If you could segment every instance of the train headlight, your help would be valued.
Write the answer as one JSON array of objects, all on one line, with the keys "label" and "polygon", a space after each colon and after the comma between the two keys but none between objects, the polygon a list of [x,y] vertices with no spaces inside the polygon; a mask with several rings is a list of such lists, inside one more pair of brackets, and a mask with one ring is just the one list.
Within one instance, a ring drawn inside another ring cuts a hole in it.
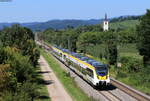
[{"label": "train headlight", "polygon": [[99,79],[99,76],[96,77]]}]

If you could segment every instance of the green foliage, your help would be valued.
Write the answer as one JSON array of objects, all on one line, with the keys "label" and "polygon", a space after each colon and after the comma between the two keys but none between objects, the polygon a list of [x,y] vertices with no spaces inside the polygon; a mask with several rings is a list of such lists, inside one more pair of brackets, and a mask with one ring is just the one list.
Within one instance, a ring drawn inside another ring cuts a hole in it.
[{"label": "green foliage", "polygon": [[118,35],[119,40],[118,38],[119,42],[120,42],[124,44],[127,43],[136,43],[137,41],[137,36],[135,30],[136,29],[133,29],[129,28],[131,29],[122,30],[118,32],[119,36]]},{"label": "green foliage", "polygon": [[149,41],[150,37],[150,22],[149,24],[150,20],[150,10],[147,10],[147,12],[140,20],[140,24],[141,25],[137,26],[138,40],[138,44],[137,44],[140,54],[140,55],[144,56],[143,59],[145,65],[150,65],[150,39]]},{"label": "green foliage", "polygon": [[28,57],[24,56],[23,56],[19,53],[8,47],[1,49],[0,54],[1,59],[2,57],[6,57],[1,60],[1,62],[4,64],[9,64],[10,68],[5,71],[8,71],[9,73],[9,79],[7,79],[7,89],[13,89],[11,90],[16,91],[16,86],[17,88],[18,83],[23,83],[23,82],[28,80],[31,81],[32,81],[32,77],[35,73],[34,69],[33,71],[33,66],[31,65]]},{"label": "green foliage", "polygon": [[136,20],[140,19],[141,16],[119,16],[121,17],[111,19],[110,22],[119,22],[129,20]]},{"label": "green foliage", "polygon": [[97,36],[98,36],[97,32],[84,32],[86,33],[82,33],[79,37],[77,43],[78,48],[81,50],[83,50],[84,53],[86,53],[86,47],[90,45],[97,45],[95,44],[99,42],[97,41],[99,41]]},{"label": "green foliage", "polygon": [[139,20],[138,19],[136,20],[127,20],[115,22],[110,22],[110,29],[121,30],[130,29],[131,28],[135,28],[138,24],[139,26]]},{"label": "green foliage", "polygon": [[2,96],[3,101],[34,101],[32,100],[39,96],[39,92],[37,91],[38,87],[37,84],[33,84],[28,82],[24,82],[23,85],[21,85],[18,87],[16,92],[11,92],[13,91],[9,92],[8,91],[4,92],[4,94]]},{"label": "green foliage", "polygon": [[[24,27],[22,27],[18,25],[13,25],[12,27],[8,28],[4,28],[1,32],[0,39],[2,43],[2,45],[6,47],[6,46],[15,47],[16,49],[21,51],[23,55],[27,55],[32,57],[30,57],[30,60],[34,66],[35,65],[37,64],[37,59],[38,59],[39,55],[38,56],[39,52],[37,52],[36,46],[34,40],[34,36],[33,32],[29,29]],[[34,58],[38,58],[36,59]]]},{"label": "green foliage", "polygon": [[21,27],[18,25],[14,25],[10,28],[7,28],[7,27],[2,30],[1,33],[2,34],[0,38],[4,46],[16,46],[16,48],[21,49],[27,40],[32,39],[33,41],[34,37],[34,36],[31,30],[26,28]]},{"label": "green foliage", "polygon": [[125,57],[121,57],[122,68],[125,70],[129,72],[139,72],[143,66],[142,65],[142,61],[140,59],[128,56],[123,56]]},{"label": "green foliage", "polygon": [[0,82],[0,89],[1,87],[0,94],[0,100],[5,101],[31,101],[36,98],[38,94],[37,91],[38,90],[37,83],[34,83],[36,79],[37,74],[36,73],[36,68],[35,68],[37,64],[39,56],[39,52],[34,41],[34,36],[31,30],[20,26],[18,25],[13,25],[12,27],[3,29],[4,30],[0,31],[0,40],[1,44],[0,49],[0,74],[1,72],[0,80],[2,80],[2,82]]},{"label": "green foliage", "polygon": [[117,45],[118,43],[117,36],[118,38],[117,33],[111,32],[112,31],[108,32],[105,32],[105,34],[104,39],[103,39],[106,46],[106,50],[107,58],[109,62],[109,64],[115,65],[117,61],[117,54],[118,56],[117,49]]}]

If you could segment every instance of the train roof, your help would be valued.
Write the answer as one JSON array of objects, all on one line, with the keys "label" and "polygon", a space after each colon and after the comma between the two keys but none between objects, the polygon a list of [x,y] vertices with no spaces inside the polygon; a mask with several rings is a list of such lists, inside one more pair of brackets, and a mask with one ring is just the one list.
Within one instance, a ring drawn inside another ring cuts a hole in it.
[{"label": "train roof", "polygon": [[69,53],[71,52],[67,49],[62,49],[63,52]]},{"label": "train roof", "polygon": [[53,46],[63,51],[64,52],[65,52],[75,57],[80,59],[81,61],[85,61],[89,64],[90,64],[95,67],[99,67],[103,66],[108,67],[108,65],[100,63],[101,62],[95,61],[95,60],[88,57],[83,56],[77,53],[69,51],[68,49],[64,49],[57,46]]},{"label": "train roof", "polygon": [[87,63],[92,64],[93,62],[97,62],[95,60],[91,59],[90,58],[87,62]]},{"label": "train roof", "polygon": [[95,61],[96,62],[92,62],[92,64],[94,67],[98,67],[104,65],[99,62]]},{"label": "train roof", "polygon": [[85,61],[86,61],[91,58],[85,57],[83,55],[83,58],[82,56],[80,60]]}]

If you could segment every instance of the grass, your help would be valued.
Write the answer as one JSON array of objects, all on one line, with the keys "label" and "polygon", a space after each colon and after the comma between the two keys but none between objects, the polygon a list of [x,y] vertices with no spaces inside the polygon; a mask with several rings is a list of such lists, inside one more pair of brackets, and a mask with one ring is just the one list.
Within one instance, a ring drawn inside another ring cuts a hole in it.
[{"label": "grass", "polygon": [[133,74],[127,74],[127,77],[122,78],[118,78],[118,80],[133,87],[134,88],[146,94],[150,95],[150,83],[144,82],[139,81],[138,79],[140,79],[140,76],[136,76],[140,74],[139,73],[135,73]]},{"label": "grass", "polygon": [[[116,66],[111,66],[110,71],[110,75],[116,79],[136,89],[148,95],[150,95],[150,83],[146,80],[150,80],[150,74],[146,73],[146,74],[141,71],[137,72],[130,72],[123,70],[123,69],[122,67],[118,69],[116,68],[114,67]],[[144,74],[144,78],[143,76]]]},{"label": "grass", "polygon": [[36,101],[51,101],[48,94],[47,87],[45,85],[41,85],[40,90],[39,88],[40,95],[41,93],[40,97],[35,100]]},{"label": "grass", "polygon": [[136,44],[125,44],[121,46],[119,50],[120,56],[121,57],[125,56],[129,56],[139,59],[141,59],[142,62],[142,57],[143,56],[139,55],[139,53],[136,47]]},{"label": "grass", "polygon": [[48,53],[47,53],[43,50],[41,50],[41,53],[47,61],[50,66],[55,73],[56,75],[59,79],[69,94],[70,94],[74,101],[94,101],[94,99],[90,97],[87,96],[77,85],[73,78],[69,76],[70,75],[66,73],[64,69],[61,68],[57,61],[55,61],[53,57]]}]

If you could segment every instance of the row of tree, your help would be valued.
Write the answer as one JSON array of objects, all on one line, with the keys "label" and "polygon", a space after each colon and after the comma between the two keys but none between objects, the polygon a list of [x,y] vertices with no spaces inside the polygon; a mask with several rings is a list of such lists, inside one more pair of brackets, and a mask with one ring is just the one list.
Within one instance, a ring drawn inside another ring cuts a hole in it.
[{"label": "row of tree", "polygon": [[29,29],[18,25],[14,25],[11,27],[7,27],[0,31],[0,100],[5,101],[31,101],[36,97],[37,93],[37,86],[36,79],[37,74],[36,72],[39,56],[40,55],[38,50],[34,41],[34,36],[33,32]]}]

